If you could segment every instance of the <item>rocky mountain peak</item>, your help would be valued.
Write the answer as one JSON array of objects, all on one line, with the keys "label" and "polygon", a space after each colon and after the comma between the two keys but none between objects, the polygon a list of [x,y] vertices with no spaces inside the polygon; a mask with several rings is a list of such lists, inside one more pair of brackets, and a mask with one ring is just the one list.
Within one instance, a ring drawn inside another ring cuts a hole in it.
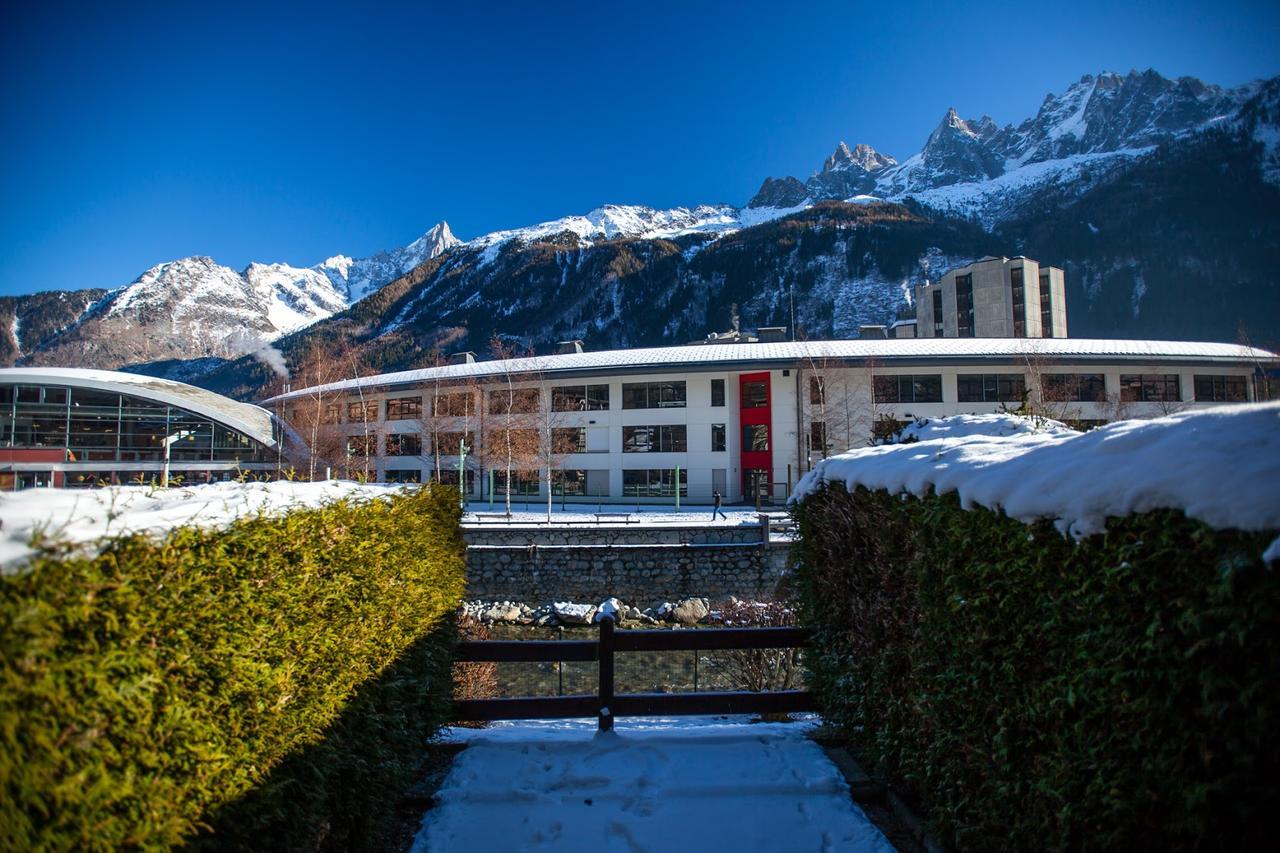
[{"label": "rocky mountain peak", "polygon": [[880,153],[870,146],[865,144],[858,144],[851,150],[845,142],[841,141],[837,146],[833,154],[828,157],[824,163],[822,171],[827,172],[856,168],[866,172],[873,172],[896,164],[896,159]]}]

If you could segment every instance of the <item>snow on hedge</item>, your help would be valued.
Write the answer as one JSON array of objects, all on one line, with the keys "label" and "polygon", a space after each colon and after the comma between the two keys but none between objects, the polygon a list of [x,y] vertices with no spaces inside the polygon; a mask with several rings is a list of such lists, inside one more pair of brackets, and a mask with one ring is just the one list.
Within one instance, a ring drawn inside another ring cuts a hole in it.
[{"label": "snow on hedge", "polygon": [[[1080,434],[1057,422],[1004,414],[955,416],[923,422],[905,429],[903,437],[915,442],[857,449],[822,461],[801,479],[791,500],[798,500],[832,482],[918,496],[956,492],[963,507],[984,506],[1026,523],[1051,518],[1060,531],[1078,538],[1104,531],[1106,519],[1165,508],[1178,509],[1212,527],[1257,531],[1280,530],[1280,402],[1189,411],[1149,420],[1120,421]],[[1264,559],[1280,559],[1279,537],[1268,548]]]},{"label": "snow on hedge", "polygon": [[33,554],[33,537],[79,546],[82,553],[92,553],[109,538],[134,533],[160,536],[177,527],[187,525],[211,528],[224,527],[236,520],[259,514],[281,514],[298,508],[316,507],[341,499],[366,500],[386,496],[403,487],[386,484],[360,484],[348,481],[243,483],[230,482],[165,489],[147,486],[117,486],[89,489],[64,489],[42,488],[0,493],[0,569],[13,570]]}]

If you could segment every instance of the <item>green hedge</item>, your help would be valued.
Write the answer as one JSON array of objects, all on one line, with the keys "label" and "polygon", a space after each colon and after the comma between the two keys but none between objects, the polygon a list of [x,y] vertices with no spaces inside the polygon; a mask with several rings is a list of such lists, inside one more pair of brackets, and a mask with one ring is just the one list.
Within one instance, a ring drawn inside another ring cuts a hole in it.
[{"label": "green hedge", "polygon": [[986,509],[962,510],[954,495],[912,498],[858,489],[851,495],[837,484],[812,495],[793,509],[801,534],[797,551],[802,620],[815,630],[814,650],[807,658],[827,716],[845,727],[864,758],[923,800],[939,839],[961,849],[1239,849],[1272,842],[1280,803],[1280,576],[1259,559],[1273,535],[1212,530],[1178,512],[1162,511],[1111,521],[1106,532],[1075,544],[1046,522],[1030,527]]},{"label": "green hedge", "polygon": [[398,743],[421,742],[444,718],[450,697],[451,615],[463,594],[464,558],[456,490],[422,489],[367,503],[342,502],[279,516],[245,519],[220,532],[181,527],[159,543],[140,537],[120,538],[95,558],[39,557],[26,573],[0,578],[0,837],[4,845],[25,850],[177,845],[229,813],[256,833],[256,846],[307,846],[307,832],[333,836],[386,807],[384,787],[411,770],[412,753],[373,774],[368,762],[394,756]]}]

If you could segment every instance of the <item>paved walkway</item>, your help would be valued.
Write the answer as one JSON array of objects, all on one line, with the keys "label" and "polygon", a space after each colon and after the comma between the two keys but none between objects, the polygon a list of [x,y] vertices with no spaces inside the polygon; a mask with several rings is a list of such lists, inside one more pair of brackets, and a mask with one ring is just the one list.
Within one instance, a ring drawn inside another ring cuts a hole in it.
[{"label": "paved walkway", "polygon": [[593,723],[517,723],[474,732],[445,782],[414,843],[413,851],[458,851],[665,851],[771,851],[888,851],[893,849],[851,800],[844,780],[818,746],[805,737],[806,724],[758,724],[690,721],[620,720],[614,733],[598,734]]}]

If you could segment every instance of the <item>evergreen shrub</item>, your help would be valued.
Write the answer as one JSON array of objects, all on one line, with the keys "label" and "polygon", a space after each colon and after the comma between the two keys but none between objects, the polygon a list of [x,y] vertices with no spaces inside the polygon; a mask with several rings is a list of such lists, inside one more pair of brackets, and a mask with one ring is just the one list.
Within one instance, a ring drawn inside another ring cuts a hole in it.
[{"label": "evergreen shrub", "polygon": [[1029,527],[990,509],[963,510],[954,494],[918,498],[833,484],[792,507],[801,532],[797,553],[802,622],[816,633],[806,662],[828,718],[842,725],[867,761],[923,801],[938,839],[959,849],[1248,849],[1270,843],[1280,801],[1280,567],[1264,565],[1260,556],[1275,534],[1212,529],[1176,511],[1158,511],[1110,521],[1106,532],[1075,543],[1046,522]]},{"label": "evergreen shrub", "polygon": [[388,792],[412,772],[419,746],[448,717],[453,612],[464,592],[464,554],[456,490],[423,488],[368,503],[340,502],[277,516],[245,518],[222,530],[177,529],[160,541],[137,536],[114,540],[96,557],[43,554],[22,572],[0,578],[0,845],[13,849],[172,847],[214,827],[213,845],[289,848],[342,841],[389,807]]}]

